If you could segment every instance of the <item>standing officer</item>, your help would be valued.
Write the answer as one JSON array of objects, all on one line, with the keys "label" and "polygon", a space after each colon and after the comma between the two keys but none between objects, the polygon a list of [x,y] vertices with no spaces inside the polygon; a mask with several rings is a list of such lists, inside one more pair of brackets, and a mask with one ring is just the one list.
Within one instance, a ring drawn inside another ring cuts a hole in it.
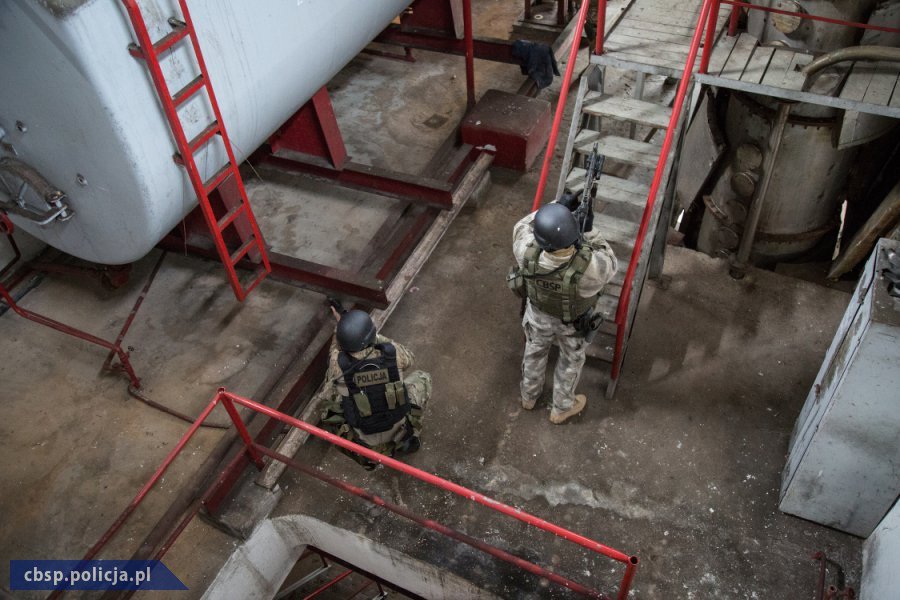
[{"label": "standing officer", "polygon": [[[411,453],[419,450],[423,411],[431,394],[431,375],[417,370],[404,377],[404,372],[412,367],[414,356],[406,347],[376,333],[375,325],[368,314],[359,310],[353,310],[340,314],[334,310],[338,322],[331,348],[325,388],[325,412],[321,422],[324,428],[337,435],[391,457],[396,453]],[[368,469],[374,469],[378,464],[347,450],[346,453]]]},{"label": "standing officer", "polygon": [[580,413],[586,405],[586,395],[574,394],[585,359],[586,336],[599,325],[599,316],[593,316],[593,308],[604,286],[615,275],[617,262],[612,250],[597,232],[592,233],[593,212],[589,211],[582,230],[573,213],[578,207],[578,197],[567,193],[559,201],[548,204],[520,220],[514,227],[513,252],[519,268],[510,276],[510,287],[527,299],[522,322],[526,338],[522,367],[521,400],[523,408],[531,411],[542,393],[549,351],[555,340],[561,350],[555,371],[550,421],[557,425]]}]

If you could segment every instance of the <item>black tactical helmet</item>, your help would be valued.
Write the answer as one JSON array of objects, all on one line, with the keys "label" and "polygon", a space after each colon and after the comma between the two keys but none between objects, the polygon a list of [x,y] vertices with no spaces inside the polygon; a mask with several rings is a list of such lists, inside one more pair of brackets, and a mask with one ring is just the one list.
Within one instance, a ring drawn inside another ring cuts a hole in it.
[{"label": "black tactical helmet", "polygon": [[346,352],[355,352],[371,346],[376,340],[376,327],[368,314],[360,310],[351,310],[343,314],[337,326],[336,336],[339,347]]},{"label": "black tactical helmet", "polygon": [[580,239],[580,231],[576,219],[569,209],[557,203],[551,203],[541,207],[537,212],[534,219],[534,235],[537,242],[544,251],[554,251],[574,245]]}]

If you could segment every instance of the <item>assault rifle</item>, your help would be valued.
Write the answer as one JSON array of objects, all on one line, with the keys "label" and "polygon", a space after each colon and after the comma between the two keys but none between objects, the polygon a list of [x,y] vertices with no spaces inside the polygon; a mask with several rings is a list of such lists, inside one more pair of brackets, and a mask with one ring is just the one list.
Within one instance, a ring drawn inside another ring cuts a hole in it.
[{"label": "assault rifle", "polygon": [[329,305],[340,315],[346,314],[347,310],[342,304],[340,300],[334,297],[330,296],[327,299]]},{"label": "assault rifle", "polygon": [[[593,201],[596,193],[595,186],[602,173],[605,156],[598,153],[598,145],[596,141],[587,161],[584,188],[581,194],[579,205],[573,213],[579,226],[582,235],[593,228]],[[602,321],[602,315],[589,310],[578,318],[574,323],[575,328],[584,336],[587,344],[591,343],[595,337]]]},{"label": "assault rifle", "polygon": [[598,153],[598,142],[595,142],[587,161],[585,181],[578,208],[573,212],[582,234],[591,230],[593,222],[593,202],[596,191],[594,188],[602,173],[602,169],[605,158],[605,156]]}]

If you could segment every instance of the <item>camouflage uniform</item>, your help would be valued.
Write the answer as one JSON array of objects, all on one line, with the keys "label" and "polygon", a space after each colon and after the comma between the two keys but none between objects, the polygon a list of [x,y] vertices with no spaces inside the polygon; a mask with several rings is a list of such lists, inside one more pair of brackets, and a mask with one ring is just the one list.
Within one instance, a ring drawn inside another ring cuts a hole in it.
[{"label": "camouflage uniform", "polygon": [[[562,412],[573,407],[575,391],[585,359],[585,339],[574,327],[539,309],[528,300],[522,324],[526,338],[522,369],[521,393],[523,401],[533,402],[539,399],[543,389],[548,356],[552,345],[555,341],[561,349],[554,375],[553,398],[553,411]],[[584,243],[592,248],[591,260],[578,285],[578,295],[587,298],[598,295],[608,281],[612,279],[618,267],[613,251],[595,228],[586,234]],[[523,267],[526,248],[534,240],[533,229],[534,212],[519,221],[514,228],[513,251],[519,267]],[[542,252],[537,263],[542,272],[549,272],[560,267],[573,257],[574,247],[551,252]]]},{"label": "camouflage uniform", "polygon": [[[413,436],[417,441],[421,431],[423,413],[432,391],[431,375],[425,372],[418,370],[405,374],[413,365],[415,355],[407,348],[379,334],[374,344],[391,344],[395,347],[397,365],[406,388],[407,398],[411,405],[410,412],[389,430],[373,434],[366,434],[346,423],[341,399],[348,393],[338,361],[340,350],[333,338],[330,350],[329,364],[323,389],[319,393],[323,397],[324,411],[320,424],[330,432],[389,456],[408,447],[405,443]],[[381,356],[381,352],[372,346],[359,352],[350,353],[351,358],[358,359]],[[370,466],[367,460],[352,453],[348,454],[357,461]]]}]

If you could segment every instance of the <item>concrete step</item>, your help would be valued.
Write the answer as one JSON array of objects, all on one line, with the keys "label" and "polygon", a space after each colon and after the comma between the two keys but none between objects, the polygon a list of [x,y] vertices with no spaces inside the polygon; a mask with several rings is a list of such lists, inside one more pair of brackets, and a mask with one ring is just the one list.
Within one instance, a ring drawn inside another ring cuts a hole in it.
[{"label": "concrete step", "polygon": [[586,95],[582,110],[586,114],[602,117],[607,117],[617,120],[644,125],[663,130],[667,129],[671,115],[671,108],[662,105],[622,96],[613,96],[596,93]]},{"label": "concrete step", "polygon": [[585,129],[576,136],[575,145],[575,151],[586,156],[591,153],[594,143],[598,141],[598,152],[602,154],[608,159],[620,161],[625,163],[650,169],[655,169],[659,158],[660,149],[652,144],[618,136],[604,135],[599,132]]},{"label": "concrete step", "polygon": [[[648,186],[610,175],[603,174],[598,181],[596,198],[604,202],[628,204],[642,209],[645,205],[649,191]],[[566,188],[575,193],[580,193],[584,187],[585,179],[585,169],[576,167],[571,170],[566,180]]]}]

